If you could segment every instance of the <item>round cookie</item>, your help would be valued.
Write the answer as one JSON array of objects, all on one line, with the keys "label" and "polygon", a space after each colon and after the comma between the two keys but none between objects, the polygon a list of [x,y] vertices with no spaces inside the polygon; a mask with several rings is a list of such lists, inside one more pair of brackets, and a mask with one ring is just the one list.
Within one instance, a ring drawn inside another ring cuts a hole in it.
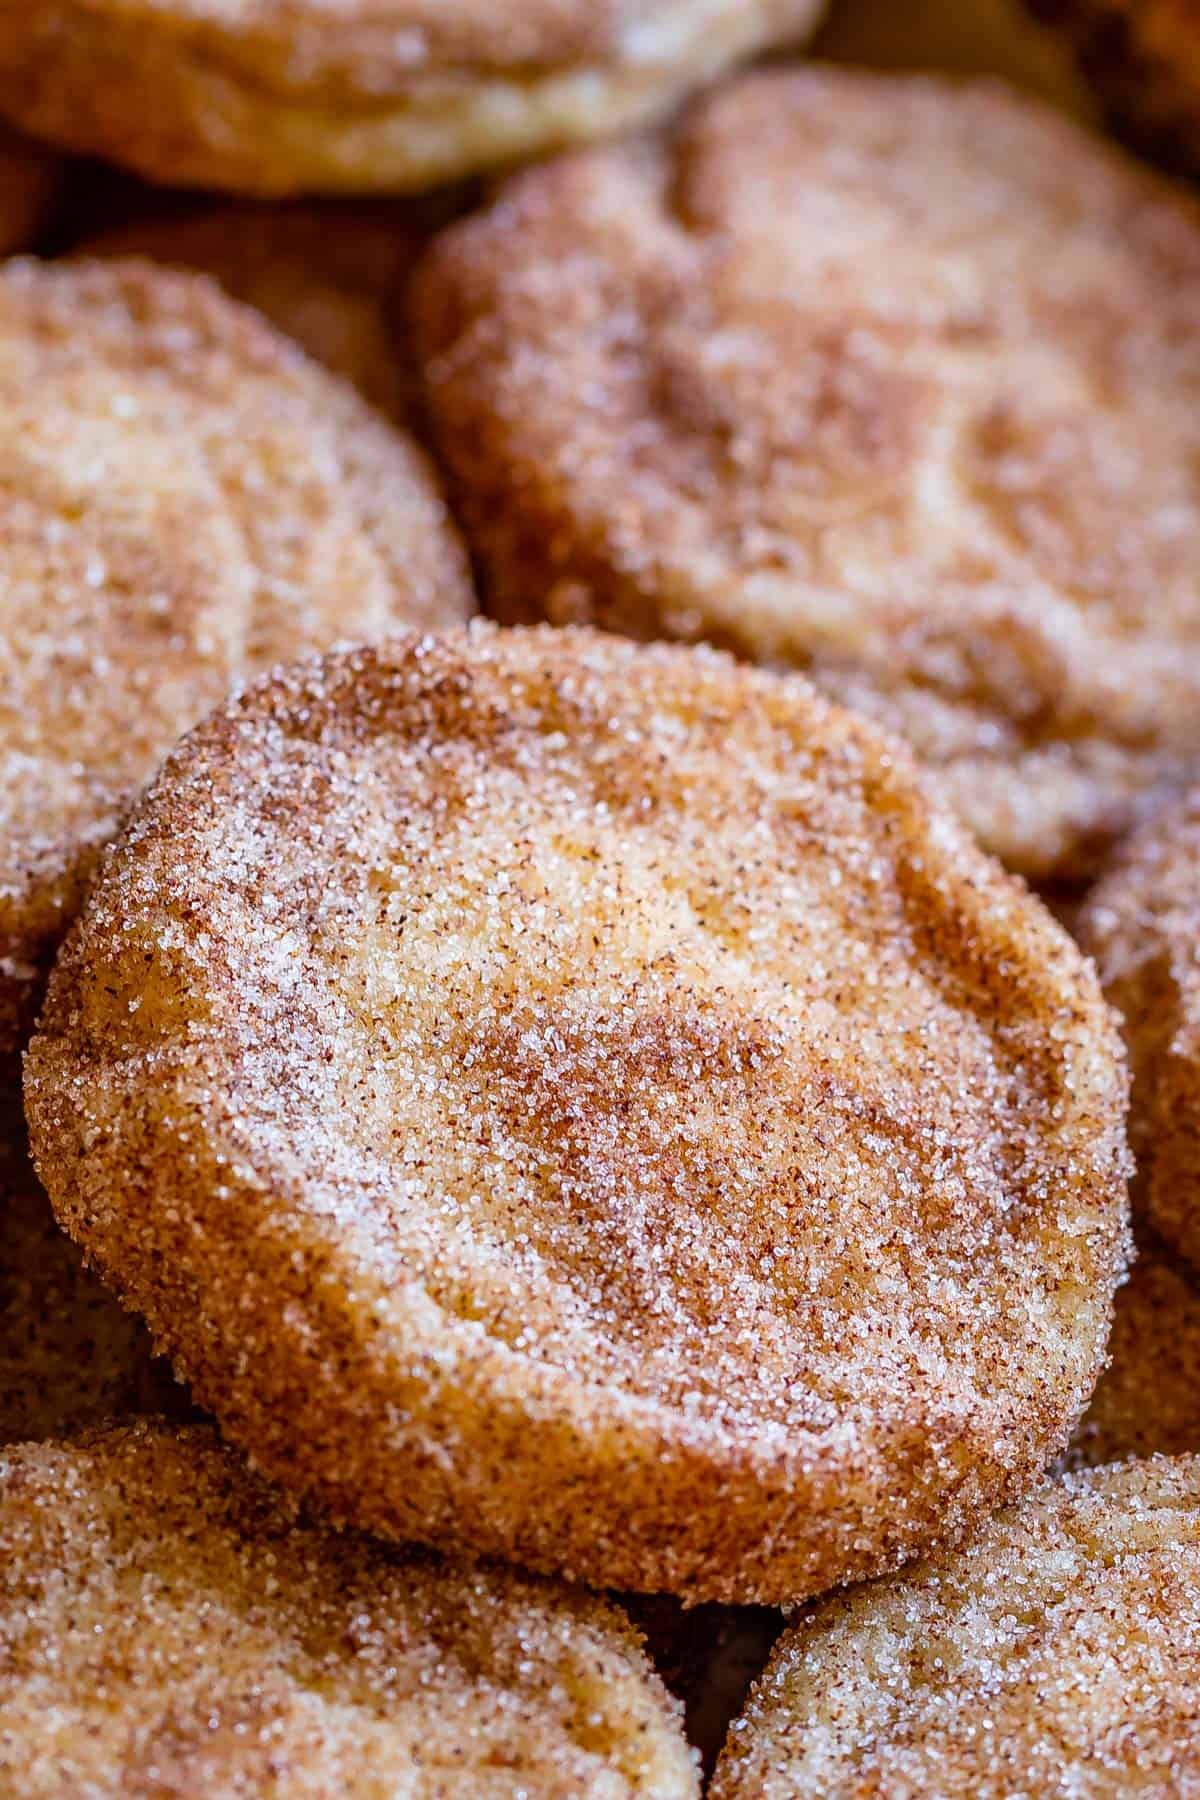
[{"label": "round cookie", "polygon": [[142,1412],[181,1412],[186,1404],[165,1363],[154,1360],[147,1332],[84,1267],[77,1247],[62,1233],[26,1157],[22,1123],[4,1107],[0,1123],[0,1443],[49,1438],[118,1415]]},{"label": "round cookie", "polygon": [[1148,151],[1179,167],[1200,171],[1200,18],[1193,0],[1025,0],[1032,14],[1060,31],[1075,52],[1081,73],[1093,86],[1115,125]]},{"label": "round cookie", "polygon": [[589,621],[639,637],[706,638],[757,662],[806,668],[824,689],[905,734],[986,846],[1029,876],[1079,879],[1156,784],[1200,763],[1200,513],[1191,472],[1200,448],[1200,215],[1193,202],[1038,105],[987,85],[815,69],[752,75],[699,102],[672,139],[575,155],[517,180],[489,211],[444,234],[416,281],[416,312],[433,416],[499,617]]},{"label": "round cookie", "polygon": [[1095,958],[1106,994],[1121,1016],[1133,1078],[1129,1133],[1137,1167],[1133,1196],[1163,1239],[1200,1271],[1200,787],[1174,800],[1126,844],[1080,910],[1075,930],[1082,947]]},{"label": "round cookie", "polygon": [[276,1477],[381,1533],[467,1547],[605,1585],[707,1599],[781,1601],[895,1564],[1025,1488],[1059,1449],[1096,1379],[1125,1248],[1124,1070],[1093,971],[1046,913],[932,804],[901,747],[791,678],[740,667],[719,654],[579,632],[479,628],[282,669],[199,727],[166,765],[102,870],[57,968],[25,1070],[34,1153],[60,1219],[139,1312],[226,1431]]},{"label": "round cookie", "polygon": [[403,299],[409,275],[431,231],[412,207],[393,203],[216,206],[173,217],[143,219],[84,243],[80,253],[92,257],[140,257],[209,274],[237,299],[256,308],[318,361],[354,383],[368,400],[394,419],[407,419],[414,410],[416,371],[403,334]]},{"label": "round cookie", "polygon": [[668,111],[687,91],[767,46],[802,39],[819,16],[821,0],[522,0],[499,15],[490,0],[226,0],[53,0],[0,18],[0,112],[43,138],[132,167],[153,181],[262,194],[417,190],[477,170],[621,130]]},{"label": "round cookie", "polygon": [[1109,1362],[1071,1443],[1069,1466],[1095,1465],[1153,1454],[1176,1455],[1200,1451],[1200,1292],[1179,1259],[1152,1240],[1139,1243],[1137,1259],[1127,1282],[1118,1290],[1109,1345]]},{"label": "round cookie", "polygon": [[255,1800],[376,1800],[404,1794],[427,1800],[560,1800],[568,1794],[602,1799],[695,1800],[699,1782],[674,1709],[625,1618],[609,1602],[507,1571],[451,1564],[306,1525],[202,1427],[176,1433],[143,1425],[86,1434],[77,1441],[0,1451],[0,1782],[27,1800],[160,1800],[160,1796],[253,1796]]},{"label": "round cookie", "polygon": [[410,624],[438,626],[463,620],[473,604],[464,555],[423,454],[340,384],[207,281],[143,264],[17,264],[0,273],[0,1050],[19,1047],[50,956],[79,899],[96,851],[174,740],[240,680],[286,656]]},{"label": "round cookie", "polygon": [[56,160],[47,152],[0,125],[0,255],[6,256],[29,245],[46,222],[60,188],[60,170]]},{"label": "round cookie", "polygon": [[795,1800],[803,1794],[838,1800],[885,1794],[917,1800],[969,1794],[984,1800],[1067,1793],[1085,1800],[1190,1793],[1200,1761],[1200,1459],[1138,1462],[1067,1478],[990,1523],[965,1549],[940,1555],[873,1587],[823,1601],[783,1637],[720,1758],[711,1791],[713,1800]]}]

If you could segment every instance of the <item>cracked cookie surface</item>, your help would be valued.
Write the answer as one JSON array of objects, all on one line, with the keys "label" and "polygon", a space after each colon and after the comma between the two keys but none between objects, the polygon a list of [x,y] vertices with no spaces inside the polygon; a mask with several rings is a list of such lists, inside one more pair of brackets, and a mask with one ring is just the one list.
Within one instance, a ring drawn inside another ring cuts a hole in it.
[{"label": "cracked cookie surface", "polygon": [[593,634],[481,626],[279,670],[185,739],[111,851],[59,962],[25,1072],[35,1158],[62,1222],[151,1325],[198,1397],[268,1471],[370,1529],[498,1554],[609,1586],[778,1602],[896,1564],[1024,1489],[1059,1450],[1096,1377],[1124,1250],[1124,1069],[1093,972],[1045,911],[933,803],[902,747],[792,678],[745,668],[716,653]]},{"label": "cracked cookie surface", "polygon": [[1033,878],[1082,878],[1159,785],[1200,764],[1200,214],[1194,200],[1036,104],[988,85],[816,69],[751,75],[700,100],[669,139],[577,154],[515,180],[488,211],[445,233],[416,282],[416,316],[433,417],[498,617],[589,622],[632,635],[711,640],[754,662],[805,668],[824,690],[905,734],[986,846]]}]

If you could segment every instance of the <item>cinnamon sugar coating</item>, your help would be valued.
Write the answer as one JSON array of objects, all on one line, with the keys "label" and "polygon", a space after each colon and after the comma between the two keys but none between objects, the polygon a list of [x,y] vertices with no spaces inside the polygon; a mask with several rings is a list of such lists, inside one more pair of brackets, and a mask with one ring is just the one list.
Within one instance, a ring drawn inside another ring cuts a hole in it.
[{"label": "cinnamon sugar coating", "polygon": [[424,627],[460,621],[473,605],[462,549],[423,455],[337,382],[208,281],[138,264],[26,264],[0,272],[0,1044],[5,1054],[18,1048],[54,947],[74,910],[96,851],[175,738],[242,679],[287,655],[416,623]]},{"label": "cinnamon sugar coating", "polygon": [[81,254],[97,257],[139,257],[208,274],[237,299],[256,308],[318,361],[355,384],[368,400],[395,419],[405,420],[414,412],[416,377],[403,320],[406,283],[431,230],[415,204],[375,203],[216,206],[179,216],[139,220],[84,243]]},{"label": "cinnamon sugar coating", "polygon": [[1161,1236],[1200,1271],[1200,787],[1176,799],[1130,840],[1082,908],[1076,926],[1080,943],[1096,960],[1107,995],[1121,1016],[1133,1079],[1129,1134],[1137,1166],[1134,1197]]},{"label": "cinnamon sugar coating", "polygon": [[711,1791],[712,1800],[868,1800],[940,1800],[967,1794],[985,1800],[1061,1795],[1080,1800],[1193,1794],[1200,1765],[1200,1459],[1189,1457],[1128,1464],[1069,1477],[989,1523],[963,1550],[943,1553],[885,1582],[821,1602],[785,1634],[724,1750]]},{"label": "cinnamon sugar coating", "polygon": [[202,1427],[179,1432],[143,1425],[0,1452],[0,1783],[28,1800],[290,1800],[575,1800],[694,1800],[700,1785],[673,1705],[653,1673],[627,1620],[607,1601],[504,1570],[442,1563],[420,1552],[392,1550],[304,1523]]},{"label": "cinnamon sugar coating", "polygon": [[84,1268],[78,1248],[62,1233],[28,1161],[23,1126],[14,1108],[0,1107],[0,1444],[28,1439],[46,1439],[117,1415],[151,1412],[182,1414],[187,1404],[166,1363],[155,1362],[146,1329]]},{"label": "cinnamon sugar coating", "polygon": [[1092,969],[1043,910],[932,803],[903,749],[793,678],[740,667],[722,655],[595,634],[479,627],[438,640],[411,637],[279,671],[199,727],[169,760],[103,868],[57,966],[25,1073],[34,1154],[60,1219],[139,1312],[229,1434],[277,1478],[380,1533],[472,1548],[603,1585],[725,1600],[780,1601],[897,1564],[1024,1489],[1062,1445],[1097,1375],[1124,1245],[1124,1069]]},{"label": "cinnamon sugar coating", "polygon": [[46,150],[0,125],[0,256],[29,247],[46,221],[60,186],[60,169],[56,158]]},{"label": "cinnamon sugar coating", "polygon": [[1200,1291],[1186,1264],[1152,1239],[1139,1243],[1137,1259],[1127,1282],[1118,1290],[1109,1345],[1109,1361],[1073,1439],[1068,1459],[1070,1466],[1094,1465],[1152,1454],[1176,1455],[1200,1451]]},{"label": "cinnamon sugar coating", "polygon": [[578,154],[516,180],[490,210],[445,234],[416,280],[416,318],[433,414],[498,617],[588,621],[633,635],[712,640],[753,661],[806,668],[823,688],[905,734],[986,846],[1030,876],[1079,879],[1160,782],[1200,765],[1200,509],[1191,472],[1200,456],[1200,215],[1193,200],[1033,102],[988,85],[813,68],[748,76],[699,101],[671,139]]},{"label": "cinnamon sugar coating", "polygon": [[41,0],[0,15],[0,113],[48,140],[129,166],[153,181],[259,194],[419,190],[453,177],[624,129],[670,110],[685,93],[769,45],[798,42],[810,31],[821,12],[821,0],[511,0],[499,10],[493,0]]}]

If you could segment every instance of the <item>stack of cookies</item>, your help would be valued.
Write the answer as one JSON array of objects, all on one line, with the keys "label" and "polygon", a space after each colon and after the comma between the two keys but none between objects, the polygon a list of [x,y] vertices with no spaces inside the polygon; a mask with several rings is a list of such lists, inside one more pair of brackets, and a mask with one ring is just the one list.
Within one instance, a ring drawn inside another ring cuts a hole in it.
[{"label": "stack of cookies", "polygon": [[931,5],[910,35],[874,0],[801,0],[524,0],[504,17],[475,0],[53,0],[0,27],[0,1132],[0,1793],[37,1800],[607,1800],[1095,1797],[1200,1793],[1200,193],[1200,27],[1156,0]]}]

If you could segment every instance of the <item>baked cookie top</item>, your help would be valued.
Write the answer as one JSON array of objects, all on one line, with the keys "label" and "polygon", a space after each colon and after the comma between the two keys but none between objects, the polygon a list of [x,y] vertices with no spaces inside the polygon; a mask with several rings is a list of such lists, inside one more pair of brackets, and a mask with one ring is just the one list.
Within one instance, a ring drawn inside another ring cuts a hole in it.
[{"label": "baked cookie top", "polygon": [[988,848],[1032,876],[1080,877],[1158,783],[1200,763],[1200,511],[1192,475],[1200,449],[1200,215],[1193,200],[1036,104],[989,85],[814,69],[751,75],[698,102],[672,137],[580,154],[518,178],[490,209],[444,235],[417,281],[417,320],[434,420],[500,617],[588,621],[637,636],[711,640],[757,662],[805,668],[825,690],[904,733]]},{"label": "baked cookie top", "polygon": [[508,1571],[447,1563],[306,1524],[201,1426],[178,1432],[143,1424],[85,1434],[71,1442],[0,1449],[0,1772],[8,1791],[36,1800],[87,1794],[90,1800],[183,1800],[381,1800],[404,1792],[429,1800],[586,1797],[590,1800],[695,1800],[700,1786],[675,1708],[652,1671],[626,1618],[608,1601]]},{"label": "baked cookie top", "polygon": [[902,747],[792,678],[741,667],[720,654],[590,633],[481,627],[436,639],[407,638],[279,671],[198,728],[168,762],[102,870],[58,965],[25,1072],[35,1156],[60,1218],[167,1346],[204,1403],[276,1478],[319,1495],[334,1513],[394,1535],[458,1544],[609,1585],[718,1599],[785,1600],[897,1563],[1024,1489],[1061,1447],[1095,1380],[1124,1252],[1124,1069],[1093,971],[1047,914],[931,799]]},{"label": "baked cookie top", "polygon": [[53,0],[0,18],[0,113],[47,139],[127,165],[155,181],[263,194],[413,190],[573,142],[613,133],[667,111],[687,92],[760,49],[804,38],[821,14],[821,0],[511,0],[499,14],[490,0]]},{"label": "baked cookie top", "polygon": [[423,454],[340,384],[206,280],[140,264],[29,264],[8,264],[0,281],[0,1050],[17,1049],[47,961],[78,901],[96,851],[175,739],[239,681],[288,655],[414,623],[430,627],[463,620],[473,605],[465,557]]},{"label": "baked cookie top", "polygon": [[1196,1702],[1200,1639],[1200,1460],[1189,1457],[1136,1462],[1068,1478],[992,1521],[962,1550],[947,1552],[874,1586],[820,1602],[782,1639],[726,1744],[711,1790],[714,1800],[793,1800],[802,1793],[833,1800],[882,1796],[935,1800],[962,1794],[1005,1800],[1017,1794],[1069,1793],[1095,1799],[1189,1793],[1200,1758],[1200,1715]]}]

